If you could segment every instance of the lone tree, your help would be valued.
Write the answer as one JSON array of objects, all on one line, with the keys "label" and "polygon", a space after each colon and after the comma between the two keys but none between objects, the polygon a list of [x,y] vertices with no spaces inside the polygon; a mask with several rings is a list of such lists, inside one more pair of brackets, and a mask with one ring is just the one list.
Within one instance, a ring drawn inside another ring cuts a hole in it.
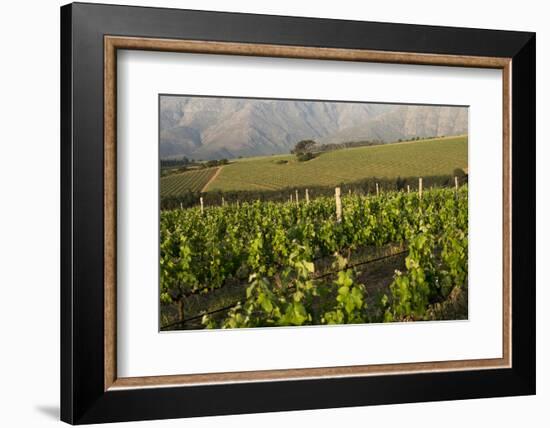
[{"label": "lone tree", "polygon": [[311,152],[311,151],[316,144],[317,143],[313,140],[302,140],[297,143],[296,144],[293,150],[291,150],[291,153],[296,155]]},{"label": "lone tree", "polygon": [[312,150],[317,143],[313,140],[300,140],[295,146],[291,153],[297,156],[298,161],[306,161],[314,158],[314,153],[313,155]]}]

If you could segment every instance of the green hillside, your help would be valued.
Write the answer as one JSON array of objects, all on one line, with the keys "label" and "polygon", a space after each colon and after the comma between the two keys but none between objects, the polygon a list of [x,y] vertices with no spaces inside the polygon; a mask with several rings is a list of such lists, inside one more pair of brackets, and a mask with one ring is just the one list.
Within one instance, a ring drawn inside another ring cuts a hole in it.
[{"label": "green hillside", "polygon": [[466,136],[460,136],[384,145],[337,150],[320,154],[316,158],[306,162],[297,162],[294,155],[285,155],[249,158],[233,161],[228,165],[223,166],[217,177],[208,184],[206,191],[265,190],[274,190],[296,186],[331,186],[343,183],[348,183],[370,177],[389,178],[417,176],[451,175],[455,168],[466,168],[468,164],[468,142]]}]

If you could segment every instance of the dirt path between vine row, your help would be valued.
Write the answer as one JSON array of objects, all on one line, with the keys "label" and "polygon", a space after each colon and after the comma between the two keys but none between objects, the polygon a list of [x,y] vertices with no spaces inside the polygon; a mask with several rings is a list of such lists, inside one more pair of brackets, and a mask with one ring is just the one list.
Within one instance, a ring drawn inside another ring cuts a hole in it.
[{"label": "dirt path between vine row", "polygon": [[217,178],[221,171],[223,167],[224,166],[219,166],[214,174],[203,187],[201,190],[201,192],[206,192],[209,185]]}]

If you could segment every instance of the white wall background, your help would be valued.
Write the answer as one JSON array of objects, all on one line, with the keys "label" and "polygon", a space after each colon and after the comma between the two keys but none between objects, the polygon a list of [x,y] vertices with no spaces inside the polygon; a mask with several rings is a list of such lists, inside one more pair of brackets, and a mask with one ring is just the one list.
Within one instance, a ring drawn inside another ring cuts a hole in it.
[{"label": "white wall background", "polygon": [[[8,427],[40,427],[58,425],[59,401],[59,8],[64,3],[56,0],[28,0],[24,2],[4,2],[0,8],[1,55],[0,78],[0,296],[0,425]],[[317,1],[273,0],[261,2],[249,0],[167,0],[119,1],[127,4],[379,21],[537,31],[537,123],[537,197],[538,265],[537,284],[538,395],[533,397],[508,398],[341,409],[145,422],[139,426],[234,427],[328,426],[350,425],[355,426],[460,427],[492,425],[501,427],[544,426],[550,418],[545,408],[550,402],[550,369],[548,365],[550,350],[550,316],[544,303],[550,296],[547,286],[550,276],[543,268],[550,256],[545,240],[550,237],[550,209],[544,184],[550,182],[550,148],[547,141],[550,135],[545,119],[549,116],[549,70],[550,34],[544,2],[532,0],[516,1],[491,1],[465,0],[447,5],[439,0],[360,2],[356,0]]]}]

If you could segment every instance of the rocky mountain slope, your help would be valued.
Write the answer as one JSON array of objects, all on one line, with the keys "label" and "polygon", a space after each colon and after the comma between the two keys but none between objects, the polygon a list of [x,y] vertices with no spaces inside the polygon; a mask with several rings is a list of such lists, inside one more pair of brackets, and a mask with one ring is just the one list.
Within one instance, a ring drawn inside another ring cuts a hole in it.
[{"label": "rocky mountain slope", "polygon": [[186,157],[196,159],[216,159],[287,153],[301,139],[313,139],[321,143],[335,143],[376,139],[388,142],[416,137],[466,134],[468,126],[468,110],[464,107],[452,107],[306,101],[172,96],[162,96],[160,102],[160,154],[162,159]]}]

